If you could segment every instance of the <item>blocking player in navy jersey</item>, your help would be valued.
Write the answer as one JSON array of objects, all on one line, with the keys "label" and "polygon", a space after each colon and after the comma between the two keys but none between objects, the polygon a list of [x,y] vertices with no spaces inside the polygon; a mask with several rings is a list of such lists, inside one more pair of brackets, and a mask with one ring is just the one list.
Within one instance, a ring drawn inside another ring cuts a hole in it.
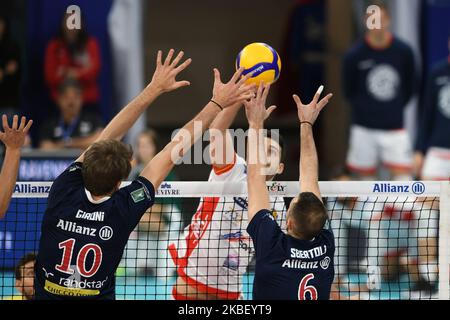
[{"label": "blocking player in navy jersey", "polygon": [[413,94],[415,85],[415,65],[413,51],[408,45],[393,35],[390,30],[391,20],[387,7],[381,6],[381,28],[367,30],[364,39],[359,40],[346,54],[343,64],[343,85],[344,93],[351,107],[352,119],[347,165],[350,170],[360,178],[364,180],[374,180],[380,163],[388,169],[393,179],[410,181],[412,177],[413,154],[411,140],[404,126],[404,111]]},{"label": "blocking player in navy jersey", "polygon": [[9,126],[7,116],[3,115],[2,119],[3,129],[4,132],[0,132],[0,139],[4,144],[6,148],[6,152],[3,161],[2,169],[0,175],[0,180],[2,184],[2,188],[0,190],[0,219],[2,219],[8,209],[9,205],[14,189],[18,173],[20,159],[21,149],[25,143],[25,139],[32,125],[33,121],[31,120],[27,122],[26,118],[22,117],[19,124],[19,118],[16,114],[13,118],[12,127]]},{"label": "blocking player in navy jersey", "polygon": [[334,266],[333,262],[335,246],[333,233],[325,227],[328,217],[327,212],[321,198],[318,183],[318,161],[313,136],[312,127],[322,109],[327,105],[332,95],[327,96],[319,102],[320,94],[324,87],[321,87],[310,104],[304,106],[297,95],[293,96],[297,105],[300,122],[301,141],[300,174],[301,180],[300,189],[301,193],[293,200],[287,212],[287,235],[282,231],[269,210],[269,196],[266,184],[264,168],[265,159],[260,158],[264,147],[262,131],[264,127],[264,121],[273,108],[266,110],[265,103],[270,87],[260,85],[256,98],[246,103],[246,113],[250,127],[248,145],[248,187],[249,201],[248,214],[249,224],[247,230],[254,243],[256,254],[256,266],[253,291],[253,300],[314,300],[318,299],[325,300],[329,299],[334,276]]},{"label": "blocking player in navy jersey", "polygon": [[131,169],[131,150],[119,141],[151,103],[164,92],[169,92],[190,84],[186,81],[177,81],[175,77],[191,63],[190,59],[179,65],[183,56],[183,51],[173,61],[174,49],[170,51],[164,63],[162,61],[162,53],[158,51],[157,66],[152,81],[146,89],[120,112],[103,131],[98,140],[55,180],[49,194],[47,207],[42,224],[40,245],[36,263],[35,299],[115,299],[115,272],[120,261],[129,236],[144,214],[153,205],[155,191],[167,175],[200,135],[194,122],[200,122],[204,132],[222,109],[252,96],[251,87],[245,84],[246,77],[240,79],[243,69],[236,72],[231,81],[225,84],[218,79],[214,82],[213,98],[196,117],[185,126],[161,152],[152,159],[136,180],[126,187],[119,189],[122,181],[128,177]]}]

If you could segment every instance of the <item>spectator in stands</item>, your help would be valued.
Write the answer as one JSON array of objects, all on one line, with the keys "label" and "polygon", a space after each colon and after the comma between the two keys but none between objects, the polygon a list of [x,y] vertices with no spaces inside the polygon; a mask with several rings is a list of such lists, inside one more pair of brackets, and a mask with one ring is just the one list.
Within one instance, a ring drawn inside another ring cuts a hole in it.
[{"label": "spectator in stands", "polygon": [[102,130],[102,124],[98,115],[88,111],[82,110],[83,100],[83,92],[79,83],[73,79],[67,79],[60,85],[57,103],[60,111],[59,115],[51,118],[42,125],[40,132],[40,148],[44,150],[51,150],[64,148],[85,149],[93,143],[99,135]]},{"label": "spectator in stands", "polygon": [[83,21],[81,30],[76,29],[72,30],[68,29],[66,21],[69,15],[65,15],[63,20],[61,26],[58,36],[50,41],[47,47],[45,57],[45,77],[53,98],[56,103],[58,100],[58,87],[68,78],[77,80],[81,85],[83,89],[83,100],[85,105],[85,109],[94,112],[99,112],[100,91],[98,84],[98,77],[100,72],[101,64],[100,50],[98,42],[95,38],[89,35]]},{"label": "spectator in stands", "polygon": [[347,53],[344,60],[343,78],[344,92],[352,108],[352,121],[349,150],[347,157],[347,165],[350,170],[364,180],[374,180],[380,160],[385,167],[389,170],[392,178],[396,180],[411,180],[412,176],[413,155],[410,138],[404,127],[404,110],[413,95],[415,84],[415,65],[413,52],[411,48],[392,34],[390,30],[391,20],[388,9],[380,4],[381,12],[381,29],[367,30],[364,39],[358,41]]},{"label": "spectator in stands", "polygon": [[10,37],[8,21],[6,17],[0,14],[0,114],[5,114],[9,116],[16,114],[19,106],[20,69],[20,51],[18,46]]},{"label": "spectator in stands", "polygon": [[21,295],[21,300],[34,300],[34,287],[35,271],[34,273],[36,258],[36,254],[32,253],[29,253],[22,258],[19,262],[15,269],[15,276],[16,280],[15,282],[15,286],[17,290]]},{"label": "spectator in stands", "polygon": [[[182,226],[180,206],[180,200],[175,198],[157,198],[151,209],[142,218],[135,231],[129,239],[125,256],[125,265],[128,274],[131,271],[143,274],[154,275],[158,277],[164,277],[169,276],[175,271],[175,267],[169,254],[167,249],[168,243],[177,240],[179,237]],[[138,136],[136,146],[136,159],[137,164],[130,173],[129,180],[132,181],[138,177],[145,166],[157,153],[159,149],[157,144],[158,136],[154,130],[149,129],[144,131]],[[178,179],[173,171],[167,176],[166,181],[174,181]]]}]

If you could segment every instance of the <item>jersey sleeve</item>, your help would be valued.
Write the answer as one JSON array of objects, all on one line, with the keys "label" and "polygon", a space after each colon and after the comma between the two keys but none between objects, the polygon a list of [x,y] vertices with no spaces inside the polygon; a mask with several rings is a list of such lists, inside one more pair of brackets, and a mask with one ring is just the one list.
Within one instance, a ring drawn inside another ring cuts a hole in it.
[{"label": "jersey sleeve", "polygon": [[272,214],[269,210],[261,210],[256,214],[250,222],[247,228],[247,231],[253,241],[256,252],[256,257],[263,255],[269,251],[273,247],[275,243],[277,238],[282,232],[278,224]]},{"label": "jersey sleeve", "polygon": [[135,228],[146,211],[153,205],[155,198],[155,192],[153,184],[145,178],[140,176],[129,185],[129,186],[122,188],[113,195],[115,203],[120,213],[124,218],[126,220],[131,231]]},{"label": "jersey sleeve", "polygon": [[57,177],[53,183],[49,193],[48,200],[48,207],[52,207],[63,201],[66,194],[73,194],[74,189],[83,188],[82,167],[83,163],[77,162],[72,164],[61,174]]},{"label": "jersey sleeve", "polygon": [[234,163],[219,169],[214,167],[210,174],[208,181],[213,181],[217,182],[226,181],[240,181],[246,178],[247,169],[246,162],[243,158],[236,154]]}]

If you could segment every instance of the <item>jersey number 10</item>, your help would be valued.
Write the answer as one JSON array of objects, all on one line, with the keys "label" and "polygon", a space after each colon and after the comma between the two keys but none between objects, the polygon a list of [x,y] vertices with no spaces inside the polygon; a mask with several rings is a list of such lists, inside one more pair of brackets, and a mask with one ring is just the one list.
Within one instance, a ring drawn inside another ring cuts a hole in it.
[{"label": "jersey number 10", "polygon": [[[79,274],[84,277],[91,277],[96,274],[101,264],[102,258],[102,250],[98,245],[90,243],[82,247],[78,253],[76,260],[76,267]],[[63,249],[63,255],[61,263],[55,266],[55,269],[66,274],[72,275],[76,271],[72,269],[70,264],[72,259],[73,252],[75,244],[75,239],[69,239],[59,244],[59,249]],[[86,257],[92,252],[93,254],[93,262],[89,269],[86,266]]]}]

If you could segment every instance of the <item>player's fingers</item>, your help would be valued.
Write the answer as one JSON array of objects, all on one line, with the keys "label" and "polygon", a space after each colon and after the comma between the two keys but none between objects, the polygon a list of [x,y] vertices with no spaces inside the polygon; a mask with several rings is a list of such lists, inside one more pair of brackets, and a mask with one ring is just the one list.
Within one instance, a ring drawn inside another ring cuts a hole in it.
[{"label": "player's fingers", "polygon": [[213,71],[214,71],[215,81],[219,83],[222,83],[221,79],[221,75],[219,70],[216,68],[214,68]]},{"label": "player's fingers", "polygon": [[3,115],[2,118],[3,130],[5,131],[9,129],[8,119],[6,115]]},{"label": "player's fingers", "polygon": [[267,117],[269,117],[272,113],[274,111],[277,109],[277,106],[274,105],[270,107],[267,109]]},{"label": "player's fingers", "polygon": [[33,120],[29,120],[25,127],[23,131],[25,134],[29,134],[28,133],[30,129],[33,124]]},{"label": "player's fingers", "polygon": [[251,78],[253,74],[253,72],[250,72],[248,73],[241,77],[241,78],[238,83],[238,85],[241,85],[247,82],[247,80]]},{"label": "player's fingers", "polygon": [[176,89],[187,86],[190,86],[191,83],[188,81],[179,81],[175,83],[175,87]]},{"label": "player's fingers", "polygon": [[299,96],[295,94],[294,93],[293,98],[294,100],[297,106],[297,107],[302,106],[304,105],[301,100]]},{"label": "player's fingers", "polygon": [[18,128],[18,116],[16,115],[14,115],[13,120],[12,128],[13,130],[17,130]]},{"label": "player's fingers", "polygon": [[313,104],[317,104],[324,89],[324,87],[322,84],[317,91],[314,97],[312,102]]},{"label": "player's fingers", "polygon": [[168,54],[164,63],[164,66],[169,66],[174,53],[175,52],[174,49],[170,49]]},{"label": "player's fingers", "polygon": [[157,57],[157,67],[162,65],[162,51],[160,50],[158,50]]},{"label": "player's fingers", "polygon": [[171,64],[171,66],[175,68],[181,60],[184,55],[184,52],[182,51],[180,51],[178,55],[176,57]]},{"label": "player's fingers", "polygon": [[188,59],[175,69],[174,69],[176,73],[179,73],[186,69],[192,62],[192,59],[190,58]]},{"label": "player's fingers", "polygon": [[321,110],[327,105],[333,96],[333,94],[329,94],[319,102],[317,106],[318,109]]},{"label": "player's fingers", "polygon": [[0,141],[3,141],[5,136],[6,135],[2,132],[0,132]]},{"label": "player's fingers", "polygon": [[26,117],[22,116],[21,119],[20,124],[18,130],[21,131],[23,130],[26,124]]},{"label": "player's fingers", "polygon": [[264,102],[265,102],[268,96],[270,89],[270,84],[266,84],[264,87],[263,94],[262,98]]},{"label": "player's fingers", "polygon": [[263,92],[264,88],[264,86],[265,86],[263,82],[259,82],[261,83],[259,84],[256,96],[256,97],[259,101],[262,97]]},{"label": "player's fingers", "polygon": [[252,99],[254,97],[253,93],[249,92],[251,93],[245,93],[240,95],[238,99],[238,101],[242,101]]},{"label": "player's fingers", "polygon": [[241,76],[245,69],[245,68],[242,67],[238,69],[234,74],[230,81],[230,82],[235,84],[236,82],[237,84],[238,78],[239,80]]}]

